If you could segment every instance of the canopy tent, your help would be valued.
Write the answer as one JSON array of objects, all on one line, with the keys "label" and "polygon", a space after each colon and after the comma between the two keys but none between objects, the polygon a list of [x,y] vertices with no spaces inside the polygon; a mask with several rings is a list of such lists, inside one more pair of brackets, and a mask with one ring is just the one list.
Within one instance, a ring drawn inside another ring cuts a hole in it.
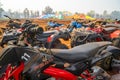
[{"label": "canopy tent", "polygon": [[55,16],[59,19],[64,19],[64,17],[62,12],[60,12]]},{"label": "canopy tent", "polygon": [[[41,19],[56,18],[61,19],[73,19],[71,18],[78,19],[82,19],[95,20],[95,18],[93,18],[87,15],[83,14],[76,14],[72,15],[72,14],[68,12],[63,12],[65,13],[61,12],[56,12],[56,14],[49,14],[40,16]],[[65,14],[70,14],[68,15],[63,15]]]},{"label": "canopy tent", "polygon": [[83,14],[74,14],[72,17],[72,18],[77,19],[85,19],[85,15]]},{"label": "canopy tent", "polygon": [[44,15],[41,15],[40,18],[43,19],[54,18],[56,18],[56,15],[52,14],[48,14]]},{"label": "canopy tent", "polygon": [[75,15],[64,17],[68,19],[69,18],[70,19],[74,18],[75,19],[86,19],[91,20],[95,20],[95,18],[93,18],[87,15],[81,14],[73,14]]},{"label": "canopy tent", "polygon": [[87,15],[84,17],[89,20],[94,20],[96,19],[91,17]]}]

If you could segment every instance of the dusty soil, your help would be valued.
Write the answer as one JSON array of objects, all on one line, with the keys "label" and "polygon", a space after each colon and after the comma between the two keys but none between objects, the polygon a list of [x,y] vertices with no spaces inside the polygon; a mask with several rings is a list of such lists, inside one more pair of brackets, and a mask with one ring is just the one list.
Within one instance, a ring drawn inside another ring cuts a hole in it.
[{"label": "dusty soil", "polygon": [[[46,26],[47,26],[47,22],[50,20],[44,19],[32,19],[33,24],[34,23],[36,23],[41,27],[43,27],[44,31]],[[59,23],[67,25],[70,23],[70,20],[54,20],[57,21]],[[0,21],[0,28],[5,28],[8,21]],[[66,44],[70,49],[70,40],[65,41],[61,39],[60,39],[63,44]],[[21,20],[20,23],[24,22],[26,20]],[[2,49],[0,46],[0,51],[1,53]],[[3,36],[1,35],[0,35],[1,38]],[[66,26],[65,25],[65,27],[66,27]]]}]

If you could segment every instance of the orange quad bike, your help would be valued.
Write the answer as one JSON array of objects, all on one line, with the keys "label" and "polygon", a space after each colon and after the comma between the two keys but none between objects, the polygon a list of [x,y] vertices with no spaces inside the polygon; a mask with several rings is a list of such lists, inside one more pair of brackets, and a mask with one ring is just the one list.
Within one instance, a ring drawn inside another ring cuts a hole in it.
[{"label": "orange quad bike", "polygon": [[90,42],[94,42],[105,41],[109,41],[113,42],[113,45],[120,48],[120,24],[107,24],[105,25],[101,28],[91,28],[85,31],[79,32],[75,32],[75,35],[72,36],[76,38],[73,38],[73,40],[71,42],[72,47],[83,44]]},{"label": "orange quad bike", "polygon": [[91,29],[93,28],[89,29],[97,33],[98,34],[100,34],[102,38],[102,40],[106,41],[110,41],[113,42],[113,45],[120,48],[120,24],[107,24],[105,25],[101,28],[95,28]]},{"label": "orange quad bike", "polygon": [[109,36],[107,38],[113,42],[114,46],[119,47],[120,49],[120,24],[108,24],[104,26],[106,27],[102,29],[104,29],[103,33],[105,30],[104,36],[105,34],[105,38],[107,34]]}]

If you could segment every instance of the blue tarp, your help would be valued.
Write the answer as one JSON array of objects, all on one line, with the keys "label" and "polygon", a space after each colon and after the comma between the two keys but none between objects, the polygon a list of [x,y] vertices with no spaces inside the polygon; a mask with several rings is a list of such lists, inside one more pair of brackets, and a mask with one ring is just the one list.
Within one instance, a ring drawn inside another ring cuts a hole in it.
[{"label": "blue tarp", "polygon": [[46,19],[50,18],[54,18],[57,17],[53,14],[46,14],[48,15],[43,15],[39,18]]}]

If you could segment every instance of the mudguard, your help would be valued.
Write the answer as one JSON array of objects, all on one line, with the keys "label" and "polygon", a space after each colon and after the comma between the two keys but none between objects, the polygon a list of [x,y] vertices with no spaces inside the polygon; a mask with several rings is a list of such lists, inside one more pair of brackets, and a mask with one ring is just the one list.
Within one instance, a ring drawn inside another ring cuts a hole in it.
[{"label": "mudguard", "polygon": [[120,30],[118,30],[114,31],[114,32],[110,34],[110,38],[112,38],[112,39],[120,37]]}]

